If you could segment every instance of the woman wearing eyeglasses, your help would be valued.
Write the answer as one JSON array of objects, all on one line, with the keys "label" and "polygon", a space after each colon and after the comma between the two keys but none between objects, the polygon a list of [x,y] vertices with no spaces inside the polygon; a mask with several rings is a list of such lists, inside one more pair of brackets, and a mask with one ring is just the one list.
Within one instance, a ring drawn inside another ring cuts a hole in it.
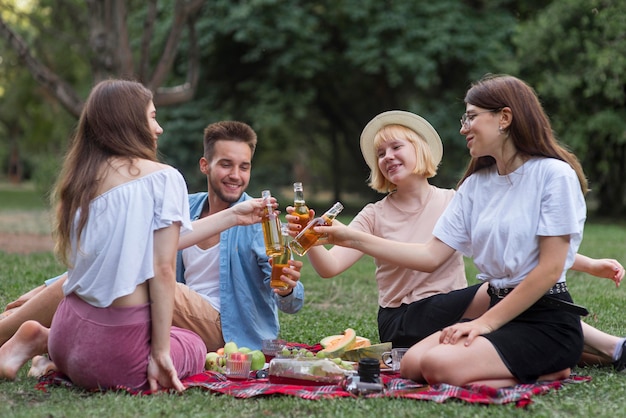
[{"label": "woman wearing eyeglasses", "polygon": [[565,274],[573,264],[582,236],[586,212],[584,197],[588,186],[581,167],[575,156],[564,149],[554,138],[550,123],[533,90],[521,80],[510,76],[489,76],[474,84],[465,95],[466,112],[462,119],[461,134],[466,137],[471,160],[456,194],[435,226],[432,239],[424,244],[392,242],[342,226],[318,227],[316,231],[329,234],[328,242],[353,248],[385,261],[428,272],[436,269],[457,251],[472,258],[480,273],[479,277],[489,285],[490,309],[475,319],[449,326],[414,345],[403,358],[401,372],[404,377],[418,381],[463,385],[472,383],[500,387],[521,383],[566,378],[581,356],[583,345],[579,307],[573,304],[565,282]]}]

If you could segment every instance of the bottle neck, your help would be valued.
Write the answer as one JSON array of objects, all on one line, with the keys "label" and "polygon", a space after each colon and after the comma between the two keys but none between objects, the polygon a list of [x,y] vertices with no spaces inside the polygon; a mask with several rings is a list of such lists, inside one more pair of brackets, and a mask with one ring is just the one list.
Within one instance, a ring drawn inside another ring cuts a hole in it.
[{"label": "bottle neck", "polygon": [[344,206],[337,205],[337,204],[334,206],[325,213],[322,217],[326,220],[328,220],[327,219],[331,221],[342,211],[343,207]]}]

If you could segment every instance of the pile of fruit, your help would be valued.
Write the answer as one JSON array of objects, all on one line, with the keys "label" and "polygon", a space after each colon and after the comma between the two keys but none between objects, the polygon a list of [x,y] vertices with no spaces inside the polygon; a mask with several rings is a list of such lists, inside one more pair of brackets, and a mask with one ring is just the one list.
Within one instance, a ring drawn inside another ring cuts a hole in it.
[{"label": "pile of fruit", "polygon": [[[354,329],[348,328],[340,335],[333,335],[323,338],[320,342],[323,349],[315,353],[305,348],[292,347],[284,346],[276,355],[281,358],[314,359],[322,359],[327,358],[340,367],[347,370],[353,370],[356,364],[351,361],[346,361],[345,353],[354,350],[366,348],[371,346],[370,340],[356,335]],[[246,347],[238,347],[235,342],[229,341],[223,347],[213,352],[209,352],[206,356],[205,369],[214,371],[223,372],[226,362],[226,357],[230,354],[236,353],[249,354],[252,356],[251,370],[256,371],[265,368],[265,354],[260,350],[252,350]]]},{"label": "pile of fruit", "polygon": [[345,361],[339,357],[330,358],[327,352],[323,351],[323,350],[316,353],[311,352],[305,348],[290,347],[284,347],[278,355],[279,358],[289,358],[309,360],[318,359],[328,359],[340,367],[346,370],[354,370],[354,363],[352,362]]},{"label": "pile of fruit", "polygon": [[264,368],[265,364],[265,356],[261,350],[252,350],[246,347],[238,347],[236,343],[231,341],[225,344],[224,347],[220,348],[216,351],[207,353],[205,364],[205,369],[214,371],[223,372],[226,361],[226,357],[230,354],[250,354],[252,359],[251,364],[251,370],[260,370]]}]

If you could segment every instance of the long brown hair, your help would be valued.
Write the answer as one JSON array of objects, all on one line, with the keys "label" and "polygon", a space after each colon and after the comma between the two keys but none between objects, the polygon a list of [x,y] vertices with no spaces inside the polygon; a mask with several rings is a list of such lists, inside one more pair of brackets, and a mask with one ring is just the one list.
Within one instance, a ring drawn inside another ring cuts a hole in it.
[{"label": "long brown hair", "polygon": [[[559,143],[555,137],[549,120],[534,90],[527,84],[518,78],[508,75],[487,75],[472,85],[466,94],[464,102],[481,108],[495,111],[506,107],[510,108],[513,115],[512,122],[506,130],[520,155],[525,156],[540,156],[558,159],[568,163],[576,173],[584,195],[588,190],[587,181],[581,165],[576,156]],[[462,184],[465,179],[478,170],[495,164],[495,159],[489,155],[476,158],[472,158],[465,173],[458,185]]]},{"label": "long brown hair", "polygon": [[56,244],[55,251],[58,257],[67,265],[75,217],[80,213],[75,232],[78,249],[80,245],[80,236],[89,218],[89,204],[96,195],[101,180],[100,175],[102,169],[110,157],[126,157],[131,165],[134,158],[157,161],[155,140],[147,118],[147,110],[153,96],[149,90],[139,83],[125,80],[105,80],[94,86],[84,106],[76,129],[72,137],[52,198],[53,207],[57,207],[54,231]]}]

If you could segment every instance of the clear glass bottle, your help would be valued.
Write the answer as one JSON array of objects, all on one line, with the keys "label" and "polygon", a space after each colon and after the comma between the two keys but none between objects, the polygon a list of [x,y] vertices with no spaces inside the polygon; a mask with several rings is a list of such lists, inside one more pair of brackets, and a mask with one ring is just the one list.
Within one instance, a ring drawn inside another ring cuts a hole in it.
[{"label": "clear glass bottle", "polygon": [[310,220],[309,208],[305,202],[302,183],[300,182],[296,182],[293,184],[294,188],[294,210],[291,214],[299,217],[297,223],[301,225],[302,229],[306,227]]},{"label": "clear glass bottle", "polygon": [[284,249],[282,253],[277,255],[272,256],[272,270],[270,284],[270,288],[284,290],[288,288],[288,284],[281,279],[281,275],[283,274],[283,268],[288,268],[292,253],[289,244],[289,239],[288,228],[285,223],[281,228],[282,237],[284,242]]},{"label": "clear glass bottle", "polygon": [[266,253],[269,257],[283,253],[284,249],[284,245],[282,237],[280,220],[270,203],[271,194],[269,190],[264,190],[262,193],[262,197],[266,202],[262,219],[262,226],[264,238]]},{"label": "clear glass bottle", "polygon": [[293,251],[300,256],[304,256],[311,246],[315,244],[322,235],[312,229],[316,226],[331,225],[335,218],[343,209],[343,205],[339,202],[337,202],[326,212],[321,217],[317,217],[310,221],[304,229],[292,240],[290,244],[292,251]]}]

